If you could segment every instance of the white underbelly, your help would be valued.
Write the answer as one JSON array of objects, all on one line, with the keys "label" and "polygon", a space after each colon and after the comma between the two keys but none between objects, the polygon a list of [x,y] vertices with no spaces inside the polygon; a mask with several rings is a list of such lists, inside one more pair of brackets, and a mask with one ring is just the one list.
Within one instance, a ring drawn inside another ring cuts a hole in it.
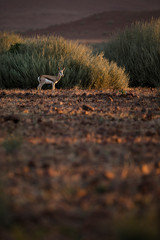
[{"label": "white underbelly", "polygon": [[45,79],[45,83],[48,84],[52,84],[53,82],[51,80]]}]

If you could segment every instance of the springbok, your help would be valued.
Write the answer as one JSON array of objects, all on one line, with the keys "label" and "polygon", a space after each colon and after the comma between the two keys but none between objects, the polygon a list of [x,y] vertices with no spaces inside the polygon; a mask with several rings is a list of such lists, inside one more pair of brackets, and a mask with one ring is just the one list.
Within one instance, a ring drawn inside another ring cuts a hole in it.
[{"label": "springbok", "polygon": [[37,88],[37,90],[41,92],[41,89],[44,84],[52,84],[52,90],[54,93],[55,87],[55,85],[61,78],[62,77],[64,76],[64,73],[63,73],[65,69],[65,68],[61,70],[59,70],[58,76],[48,75],[42,75],[38,77],[38,80],[39,84]]}]

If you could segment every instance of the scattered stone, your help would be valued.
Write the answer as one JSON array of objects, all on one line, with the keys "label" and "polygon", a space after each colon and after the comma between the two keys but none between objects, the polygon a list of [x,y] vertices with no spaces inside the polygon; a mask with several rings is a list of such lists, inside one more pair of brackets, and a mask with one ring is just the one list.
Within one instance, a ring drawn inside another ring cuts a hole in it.
[{"label": "scattered stone", "polygon": [[34,95],[31,93],[25,93],[24,95],[25,97],[32,96]]},{"label": "scattered stone", "polygon": [[113,102],[113,98],[111,97],[109,97],[109,99],[112,103]]},{"label": "scattered stone", "polygon": [[150,173],[150,169],[148,165],[146,164],[142,165],[142,166],[141,170],[144,175],[149,175]]},{"label": "scattered stone", "polygon": [[155,168],[159,168],[160,170],[160,161],[156,161],[154,165],[155,165]]},{"label": "scattered stone", "polygon": [[146,111],[146,108],[143,107],[141,111],[141,113],[146,113],[147,109]]},{"label": "scattered stone", "polygon": [[35,168],[36,166],[35,162],[32,160],[31,159],[28,163],[28,167],[31,169]]},{"label": "scattered stone", "polygon": [[83,110],[88,111],[94,111],[94,108],[91,106],[87,105],[83,105],[82,108]]},{"label": "scattered stone", "polygon": [[146,115],[146,119],[151,120],[153,119],[153,115],[151,110],[148,110],[147,114]]},{"label": "scattered stone", "polygon": [[37,123],[41,123],[42,122],[42,118],[40,116],[37,120]]},{"label": "scattered stone", "polygon": [[114,173],[110,171],[106,171],[105,173],[105,177],[109,180],[111,180],[115,178],[115,174]]},{"label": "scattered stone", "polygon": [[43,169],[49,169],[50,165],[49,163],[43,163],[42,166]]},{"label": "scattered stone", "polygon": [[0,98],[2,98],[6,96],[6,93],[5,92],[1,92],[0,94]]},{"label": "scattered stone", "polygon": [[13,121],[16,125],[20,120],[20,118],[18,116],[14,115],[5,115],[7,116],[3,116],[4,121]]}]

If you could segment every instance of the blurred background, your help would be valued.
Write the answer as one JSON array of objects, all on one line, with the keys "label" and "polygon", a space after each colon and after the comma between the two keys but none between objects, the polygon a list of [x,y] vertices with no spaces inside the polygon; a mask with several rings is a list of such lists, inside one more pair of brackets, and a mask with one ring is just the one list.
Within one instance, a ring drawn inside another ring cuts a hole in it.
[{"label": "blurred background", "polygon": [[153,17],[157,19],[160,15],[160,1],[158,0],[107,0],[84,0],[78,1],[70,0],[64,1],[66,0],[30,0],[26,1],[18,0],[0,0],[0,31],[13,31],[23,33],[24,35],[47,34],[53,34],[62,36],[69,39],[79,39],[83,41],[99,42],[104,40],[110,36],[115,31],[123,29],[127,25],[129,25],[133,22],[139,20],[149,20]]}]

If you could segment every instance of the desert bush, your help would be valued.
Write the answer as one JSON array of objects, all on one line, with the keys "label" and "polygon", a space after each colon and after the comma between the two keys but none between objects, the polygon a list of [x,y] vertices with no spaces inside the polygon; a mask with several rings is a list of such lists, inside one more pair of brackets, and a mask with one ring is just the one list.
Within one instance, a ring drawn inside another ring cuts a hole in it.
[{"label": "desert bush", "polygon": [[1,66],[0,71],[0,88],[34,88],[38,85],[37,77],[42,74],[49,74],[56,75],[58,72],[58,67],[65,67],[65,76],[57,85],[57,87],[67,88],[71,88],[75,86],[78,86],[82,88],[95,88],[99,89],[112,88],[126,88],[128,85],[128,77],[123,68],[119,68],[115,63],[110,63],[104,58],[102,54],[98,54],[94,55],[91,48],[76,42],[68,41],[62,38],[52,37],[43,37],[23,39],[20,42],[17,36],[18,41],[11,44],[6,47],[1,46],[0,63]]},{"label": "desert bush", "polygon": [[126,70],[130,77],[130,81],[129,85],[132,87],[143,86],[152,87],[156,87],[160,85],[160,18],[157,20],[152,20],[151,22],[147,23],[138,22],[132,25],[130,28],[128,27],[123,31],[125,32],[120,33],[108,42],[102,44],[97,47],[99,52],[104,52],[104,56],[110,61],[114,61],[121,67],[125,67]]}]

